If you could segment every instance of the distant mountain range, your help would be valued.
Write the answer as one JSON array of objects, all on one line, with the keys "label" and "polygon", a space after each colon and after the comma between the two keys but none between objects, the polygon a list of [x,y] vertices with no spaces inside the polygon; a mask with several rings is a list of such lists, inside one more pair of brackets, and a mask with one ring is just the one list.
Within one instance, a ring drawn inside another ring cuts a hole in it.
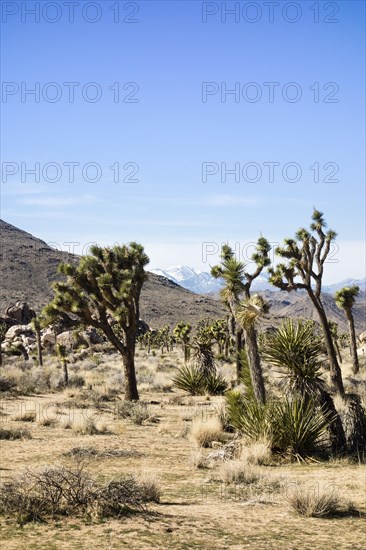
[{"label": "distant mountain range", "polygon": [[[53,249],[43,241],[0,219],[0,315],[10,306],[14,305],[17,301],[26,301],[37,313],[52,297],[51,282],[61,279],[56,269],[60,262],[79,262],[79,257]],[[144,285],[141,298],[141,318],[153,328],[159,328],[167,324],[172,327],[181,320],[190,322],[194,328],[200,320],[206,318],[223,318],[227,313],[218,295],[220,287],[217,280],[213,279],[209,273],[200,272],[182,265],[168,270],[153,270]],[[270,313],[260,321],[260,327],[278,326],[284,319],[312,318],[317,320],[317,315],[306,292],[275,292],[264,275],[257,283],[256,290],[262,292],[264,297],[270,304]],[[337,307],[331,294],[324,293],[322,298],[329,319],[338,323],[340,332],[348,330],[347,321],[343,312]],[[362,292],[354,307],[354,314],[357,333],[365,330],[366,294]],[[365,280],[360,281],[350,279],[327,287],[328,292],[333,292],[343,286],[357,284],[365,290]]]},{"label": "distant mountain range", "polygon": [[[207,294],[212,293],[217,294],[221,289],[223,284],[221,280],[216,279],[208,272],[197,270],[195,268],[181,265],[179,265],[164,270],[159,268],[152,269],[151,272],[169,279],[192,292],[199,294]],[[361,292],[366,292],[366,279],[348,279],[323,287],[323,292],[333,294],[338,290],[346,286],[359,285]],[[268,276],[263,274],[253,281],[252,288],[255,291],[277,291],[279,290],[268,282]]]}]

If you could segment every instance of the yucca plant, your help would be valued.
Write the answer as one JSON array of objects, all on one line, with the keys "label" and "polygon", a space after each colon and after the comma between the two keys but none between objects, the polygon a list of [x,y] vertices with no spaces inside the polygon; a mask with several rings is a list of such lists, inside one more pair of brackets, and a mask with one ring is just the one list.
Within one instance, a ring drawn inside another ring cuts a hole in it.
[{"label": "yucca plant", "polygon": [[245,437],[250,441],[256,441],[263,438],[271,439],[272,433],[272,428],[270,418],[270,405],[262,404],[253,398],[247,398],[236,389],[226,394],[226,404],[229,423]]},{"label": "yucca plant", "polygon": [[182,390],[192,395],[202,395],[206,394],[213,395],[222,395],[227,390],[228,384],[224,377],[216,372],[213,372],[206,374],[196,365],[192,365],[179,368],[177,373],[173,379],[173,385],[177,388]]},{"label": "yucca plant", "polygon": [[312,325],[305,321],[299,321],[287,320],[283,324],[277,331],[267,336],[263,351],[263,358],[280,373],[282,377],[282,381],[289,395],[293,395],[297,394],[303,397],[312,396],[316,393],[325,389],[325,382],[322,378],[321,373],[321,365],[320,356],[322,349],[322,343],[320,338],[316,334]]},{"label": "yucca plant", "polygon": [[206,391],[209,395],[223,395],[228,388],[228,384],[226,380],[223,376],[218,373],[211,373],[204,377],[204,387]]},{"label": "yucca plant", "polygon": [[204,386],[203,381],[204,375],[200,368],[194,365],[186,366],[186,365],[178,369],[177,374],[173,378],[173,385],[177,388],[182,390],[192,395],[204,395]]},{"label": "yucca plant", "polygon": [[324,414],[317,406],[315,401],[302,398],[296,398],[290,399],[286,398],[285,400],[275,403],[271,410],[271,420],[273,440],[273,448],[278,451],[288,453],[294,456],[303,457],[313,454],[322,449],[324,443],[328,425],[330,418],[330,413]]}]

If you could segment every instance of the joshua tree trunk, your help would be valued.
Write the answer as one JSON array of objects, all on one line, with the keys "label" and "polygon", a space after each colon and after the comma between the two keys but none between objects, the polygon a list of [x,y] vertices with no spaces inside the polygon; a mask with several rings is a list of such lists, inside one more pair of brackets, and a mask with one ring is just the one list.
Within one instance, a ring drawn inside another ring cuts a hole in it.
[{"label": "joshua tree trunk", "polygon": [[248,360],[254,393],[257,401],[264,404],[265,402],[265,388],[262,369],[255,330],[256,329],[252,326],[245,329],[245,337]]},{"label": "joshua tree trunk", "polygon": [[359,372],[359,364],[357,352],[357,348],[355,330],[354,321],[352,313],[349,309],[345,311],[346,314],[349,326],[350,342],[350,347],[352,359],[353,369],[353,373],[356,374]]},{"label": "joshua tree trunk", "polygon": [[334,405],[333,399],[329,393],[325,390],[321,390],[319,399],[321,408],[325,414],[330,414],[331,415],[328,428],[332,451],[335,455],[339,453],[346,450],[347,444],[346,437],[342,423],[339,415]]},{"label": "joshua tree trunk", "polygon": [[139,400],[139,396],[137,386],[134,362],[134,348],[129,348],[125,354],[123,354],[124,373],[125,377],[125,401],[135,401]]},{"label": "joshua tree trunk", "polygon": [[241,358],[241,352],[244,346],[243,337],[243,331],[241,327],[236,327],[235,337],[236,359],[236,361],[237,383],[240,384],[241,373],[242,369]]},{"label": "joshua tree trunk", "polygon": [[66,388],[68,385],[69,378],[68,373],[68,363],[65,359],[63,362],[64,384]]},{"label": "joshua tree trunk", "polygon": [[342,357],[338,343],[336,338],[334,338],[333,341],[334,345],[338,358],[340,364],[344,363],[343,362]]},{"label": "joshua tree trunk", "polygon": [[323,332],[325,344],[327,350],[330,367],[330,376],[332,384],[335,390],[343,397],[345,393],[343,383],[341,370],[339,366],[330,328],[323,306],[317,299],[312,291],[308,292],[308,293],[318,313]]},{"label": "joshua tree trunk", "polygon": [[36,333],[37,349],[38,360],[39,366],[43,366],[43,358],[41,340],[41,333],[40,329],[36,329]]}]

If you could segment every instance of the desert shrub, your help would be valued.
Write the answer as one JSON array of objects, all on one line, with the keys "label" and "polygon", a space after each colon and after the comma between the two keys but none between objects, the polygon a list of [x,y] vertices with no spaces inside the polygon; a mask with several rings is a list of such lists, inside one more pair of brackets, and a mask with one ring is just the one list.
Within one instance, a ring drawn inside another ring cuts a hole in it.
[{"label": "desert shrub", "polygon": [[242,461],[238,461],[228,461],[223,463],[220,468],[219,475],[221,481],[228,484],[234,484],[249,485],[257,483],[260,479],[260,473],[255,469]]},{"label": "desert shrub", "polygon": [[196,365],[189,366],[184,366],[178,369],[177,373],[173,379],[173,386],[186,392],[192,395],[202,395],[206,394],[213,395],[221,395],[226,391],[228,386],[225,378],[215,371],[206,373],[204,373],[200,367]]},{"label": "desert shrub", "polygon": [[36,412],[24,412],[17,415],[13,418],[14,421],[31,422],[35,422],[36,420]]},{"label": "desert shrub", "polygon": [[56,427],[58,424],[58,419],[54,417],[46,417],[39,420],[39,425],[43,426],[44,427]]},{"label": "desert shrub", "polygon": [[135,425],[140,425],[151,416],[149,409],[146,403],[140,401],[136,403],[132,402],[123,401],[118,403],[116,413],[118,417],[123,418],[129,418]]},{"label": "desert shrub", "polygon": [[30,431],[26,428],[4,428],[0,427],[0,440],[6,440],[27,439],[31,439],[31,435]]},{"label": "desert shrub", "polygon": [[85,378],[82,376],[77,374],[73,374],[69,376],[68,385],[69,388],[82,388],[85,384]]},{"label": "desert shrub", "polygon": [[314,486],[309,488],[297,486],[287,497],[288,502],[293,510],[299,515],[309,517],[316,517],[318,518],[331,516],[335,514],[339,511],[340,503],[340,498],[334,488],[323,488]]},{"label": "desert shrub", "polygon": [[81,514],[99,518],[118,517],[131,512],[141,512],[146,510],[146,503],[151,501],[158,502],[158,487],[150,488],[136,480],[133,476],[128,476],[101,484],[84,471],[82,464],[76,468],[67,468],[63,466],[45,467],[39,470],[27,469],[11,482],[4,483],[0,488],[0,513],[4,515],[14,517],[22,524],[28,521],[42,521],[49,517],[68,515],[77,516]]},{"label": "desert shrub", "polygon": [[271,441],[265,440],[260,440],[254,442],[249,445],[243,446],[241,450],[241,460],[245,463],[255,465],[267,465],[271,463],[272,454],[271,451]]},{"label": "desert shrub", "polygon": [[222,437],[222,426],[220,421],[217,416],[213,416],[206,419],[201,419],[197,418],[193,420],[190,433],[193,440],[201,447],[210,447],[213,441],[219,441]]},{"label": "desert shrub", "polygon": [[9,378],[3,377],[5,376],[0,376],[0,392],[8,392],[13,390],[16,386],[16,385],[15,381]]},{"label": "desert shrub", "polygon": [[204,469],[208,468],[208,461],[205,455],[199,450],[196,450],[191,452],[189,460],[190,466],[194,469]]},{"label": "desert shrub", "polygon": [[106,425],[97,425],[94,419],[91,417],[86,419],[85,419],[80,422],[76,422],[72,424],[72,429],[75,434],[82,435],[107,435],[111,433]]}]

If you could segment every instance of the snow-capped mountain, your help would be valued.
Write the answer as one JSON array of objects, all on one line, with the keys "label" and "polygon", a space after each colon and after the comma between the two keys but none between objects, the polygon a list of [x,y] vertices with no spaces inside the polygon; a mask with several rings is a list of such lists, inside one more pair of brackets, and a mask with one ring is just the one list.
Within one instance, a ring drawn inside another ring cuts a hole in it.
[{"label": "snow-capped mountain", "polygon": [[366,278],[362,279],[355,279],[349,278],[333,284],[323,286],[323,292],[326,292],[332,294],[341,289],[341,288],[353,286],[355,285],[359,287],[362,292],[366,292]]},{"label": "snow-capped mountain", "polygon": [[[165,277],[185,288],[195,293],[199,294],[218,293],[222,287],[222,282],[212,277],[210,273],[198,270],[192,267],[180,265],[165,269],[155,268],[151,272]],[[346,286],[350,286],[355,285],[359,286],[362,292],[366,292],[366,279],[352,279],[350,278],[337,283],[323,286],[323,292],[333,294],[338,290]],[[268,282],[268,276],[264,273],[252,282],[252,291],[264,291],[268,290],[274,292],[280,290]]]},{"label": "snow-capped mountain", "polygon": [[[151,272],[165,277],[185,288],[193,292],[200,294],[215,293],[219,292],[222,287],[222,282],[212,277],[210,273],[201,271],[191,267],[179,265],[164,270],[159,268],[152,269]],[[253,282],[252,289],[255,290],[276,290],[273,286],[268,283],[268,279],[265,275],[261,275]]]}]

